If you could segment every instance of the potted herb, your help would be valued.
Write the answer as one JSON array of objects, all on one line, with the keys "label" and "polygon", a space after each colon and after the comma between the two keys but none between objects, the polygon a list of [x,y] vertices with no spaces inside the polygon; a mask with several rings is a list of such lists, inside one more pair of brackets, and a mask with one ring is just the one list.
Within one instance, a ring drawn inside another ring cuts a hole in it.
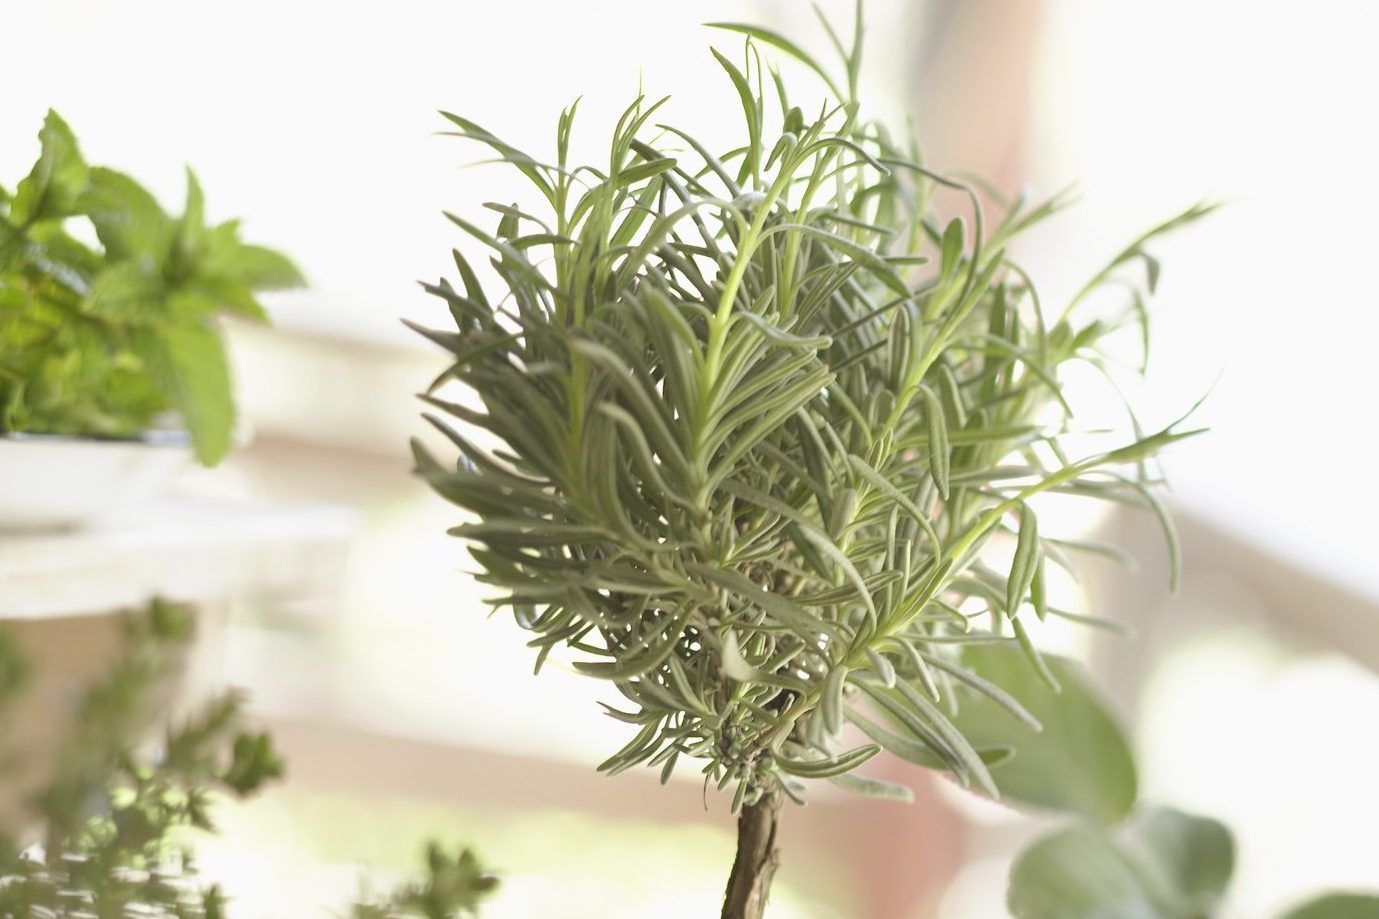
[{"label": "potted herb", "polygon": [[258,322],[267,321],[257,292],[300,285],[302,277],[289,260],[275,251],[241,242],[238,221],[206,224],[203,194],[195,175],[188,170],[186,203],[181,217],[169,216],[151,194],[126,174],[85,163],[70,127],[51,111],[40,133],[41,153],[31,172],[10,192],[0,186],[0,483],[0,527],[70,525],[148,491],[179,465],[187,446],[206,466],[216,464],[231,447],[235,418],[230,376],[218,318],[227,313]]},{"label": "potted herb", "polygon": [[[1042,303],[1010,245],[1062,203],[1016,200],[990,222],[974,189],[928,169],[913,146],[865,116],[857,98],[862,26],[861,7],[850,47],[829,27],[842,61],[838,77],[783,36],[749,25],[717,26],[747,40],[742,54],[713,53],[738,100],[745,132],[735,149],[717,154],[663,114],[664,102],[637,98],[616,125],[606,164],[575,164],[568,158],[574,106],[558,119],[553,160],[524,152],[460,115],[445,115],[457,135],[483,143],[530,181],[538,209],[495,203],[496,227],[447,215],[489,250],[496,290],[457,252],[458,281],[425,285],[449,307],[454,329],[422,332],[453,355],[453,364],[423,398],[459,459],[445,462],[415,443],[416,470],[470,518],[451,532],[467,540],[481,579],[530,635],[538,667],[557,649],[573,650],[574,666],[622,695],[607,713],[628,724],[629,741],[599,767],[610,774],[641,766],[697,769],[738,814],[738,849],[722,906],[725,919],[761,917],[779,859],[777,829],[783,807],[823,780],[863,794],[907,800],[911,790],[866,776],[866,763],[882,751],[948,773],[963,785],[990,797],[1120,817],[1135,799],[1125,740],[1072,664],[1041,653],[1030,635],[1046,617],[1076,618],[1046,601],[1047,566],[1071,567],[1079,546],[1040,528],[1034,500],[1045,493],[1074,494],[1147,508],[1167,522],[1146,461],[1193,431],[1176,424],[1093,446],[1075,433],[1059,374],[1072,361],[1106,367],[1102,346],[1117,330],[1146,326],[1145,301],[1159,270],[1146,245],[1211,210],[1197,205],[1134,240],[1062,310]],[[763,50],[795,59],[821,80],[831,99],[820,111],[798,108]],[[966,202],[966,217],[938,218],[935,195]],[[1125,282],[1132,296],[1098,305],[1092,295]],[[988,548],[1007,545],[1014,562],[998,568]],[[445,397],[456,383],[478,402]]]}]

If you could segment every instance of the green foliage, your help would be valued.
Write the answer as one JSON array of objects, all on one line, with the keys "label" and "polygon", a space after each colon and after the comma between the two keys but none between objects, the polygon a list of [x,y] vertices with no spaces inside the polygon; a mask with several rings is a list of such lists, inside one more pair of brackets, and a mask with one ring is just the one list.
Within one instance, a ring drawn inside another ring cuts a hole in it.
[{"label": "green foliage", "polygon": [[24,687],[29,677],[29,665],[21,650],[7,632],[0,630],[0,705],[4,704]]},{"label": "green foliage", "polygon": [[1093,822],[1073,826],[1041,840],[1024,852],[1013,868],[1008,896],[1009,911],[1018,919],[1074,919],[1115,916],[1119,919],[1203,919],[1214,914],[1227,886],[1234,864],[1234,844],[1228,829],[1218,822],[1168,809],[1152,809],[1139,813],[1114,830]]},{"label": "green foliage", "polygon": [[[224,898],[216,887],[201,888],[196,882],[194,861],[184,839],[186,829],[213,830],[210,811],[217,794],[247,795],[282,774],[283,766],[264,735],[247,734],[239,728],[240,700],[232,694],[216,698],[192,716],[167,728],[156,756],[140,755],[140,741],[155,713],[160,691],[194,629],[189,609],[155,600],[145,612],[125,619],[123,651],[107,675],[86,690],[76,706],[75,727],[59,753],[50,777],[31,799],[31,815],[42,827],[42,845],[6,844],[0,852],[0,914],[18,916],[158,916],[213,919],[224,916]],[[20,657],[11,640],[0,640],[0,684],[8,689],[7,702],[21,683],[2,677]]]},{"label": "green foliage", "polygon": [[[1068,422],[1058,389],[1057,368],[1074,359],[1097,361],[1096,342],[1134,312],[1078,323],[1070,313],[1047,328],[1027,279],[1004,255],[1009,238],[1052,207],[1015,205],[987,238],[978,211],[970,242],[960,219],[943,226],[924,209],[936,186],[954,186],[900,151],[879,126],[861,121],[850,98],[807,125],[779,86],[780,139],[767,141],[764,71],[750,48],[745,73],[719,54],[741,98],[750,136],[745,147],[719,158],[678,129],[662,128],[694,149],[691,158],[641,138],[660,103],[635,102],[617,125],[607,172],[566,163],[572,109],[560,119],[555,166],[542,165],[460,116],[447,115],[462,136],[482,141],[529,177],[554,213],[548,220],[494,204],[503,217],[492,235],[456,216],[450,219],[490,248],[505,294],[489,299],[458,252],[463,292],[442,281],[427,288],[448,303],[459,333],[428,333],[456,356],[446,375],[476,392],[486,412],[428,395],[427,402],[463,425],[428,416],[461,450],[458,466],[443,465],[417,446],[417,467],[439,492],[479,518],[451,531],[472,541],[474,556],[544,655],[561,643],[594,657],[575,666],[613,682],[634,708],[610,713],[639,727],[632,741],[602,766],[611,773],[645,762],[670,770],[681,755],[705,759],[708,781],[741,784],[737,800],[751,800],[782,774],[818,777],[850,771],[876,749],[837,750],[840,719],[867,697],[892,714],[905,742],[928,748],[966,781],[982,778],[980,758],[938,705],[966,673],[955,643],[1018,641],[1039,668],[1018,617],[1050,545],[1035,534],[1027,498],[1048,490],[1147,504],[1145,482],[1120,471],[1184,435],[1173,428],[1074,462],[1058,447]],[[985,568],[977,551],[1012,515],[1024,521],[1015,572]],[[985,602],[993,627],[975,630],[964,608],[971,598]],[[474,438],[476,427],[503,444],[491,453]],[[549,249],[549,270],[531,259]],[[1065,414],[1044,424],[1050,404]]]},{"label": "green foliage", "polygon": [[[243,799],[284,774],[284,765],[267,734],[243,729],[240,696],[230,692],[211,701],[190,718],[167,727],[155,753],[148,755],[142,742],[195,625],[189,608],[155,599],[145,611],[125,617],[122,651],[108,673],[84,692],[76,706],[76,724],[42,787],[32,796],[28,814],[40,828],[41,842],[0,832],[0,916],[122,919],[127,916],[174,919],[226,919],[227,897],[215,886],[203,886],[198,878],[189,831],[215,832],[212,810],[227,795]],[[427,847],[424,875],[383,898],[351,907],[355,919],[459,919],[477,914],[479,904],[497,888],[498,879],[483,870],[471,850],[459,849],[453,857],[434,843]],[[0,717],[24,686],[30,670],[21,648],[9,633],[0,628]],[[12,738],[0,734],[0,773],[19,752],[9,749]]]},{"label": "green foliage", "polygon": [[[779,784],[797,797],[801,778],[838,778],[845,787],[899,798],[904,790],[847,775],[881,748],[952,771],[966,784],[996,794],[986,762],[1029,736],[1017,717],[972,743],[953,707],[979,697],[980,677],[960,651],[977,644],[1020,648],[1031,672],[1056,677],[1028,639],[1027,616],[1065,615],[1044,600],[1044,567],[1069,565],[1069,546],[1038,527],[1030,498],[1043,493],[1078,494],[1162,513],[1145,460],[1190,432],[1174,425],[1073,458],[1060,372],[1075,361],[1106,369],[1102,342],[1118,329],[1142,324],[1144,294],[1126,271],[1145,263],[1152,238],[1211,209],[1194,207],[1138,240],[1101,273],[1079,300],[1050,317],[1009,250],[1013,239],[1060,206],[1016,199],[990,227],[971,188],[935,173],[882,125],[862,119],[856,98],[861,10],[854,45],[843,52],[844,82],[783,37],[749,26],[723,26],[751,37],[740,55],[715,54],[743,113],[743,143],[717,156],[684,129],[656,121],[666,100],[636,99],[616,125],[606,165],[574,165],[568,155],[575,105],[559,117],[553,163],[521,151],[463,116],[446,114],[455,135],[481,143],[528,179],[539,208],[488,204],[500,216],[492,230],[453,214],[454,224],[488,250],[497,288],[485,290],[477,268],[456,251],[459,281],[423,285],[450,308],[454,331],[418,330],[452,354],[454,363],[425,396],[429,420],[455,444],[458,462],[443,461],[414,444],[417,472],[467,516],[451,533],[466,539],[497,607],[510,607],[542,662],[558,645],[574,649],[578,670],[609,682],[626,700],[608,714],[629,724],[632,739],[600,767],[611,774],[645,763],[668,775],[683,759],[700,760],[707,784],[736,787],[735,808]],[[815,117],[792,105],[784,81],[758,54],[762,43],[799,59],[825,79],[836,98]],[[981,550],[994,539],[1018,544],[1013,571],[994,570]],[[873,745],[850,746],[842,726],[879,719]],[[963,205],[968,218],[938,216],[935,195]],[[1123,809],[1125,777],[1100,809]],[[1122,283],[1135,294],[1116,305]],[[456,383],[470,397],[446,397]]]},{"label": "green foliage", "polygon": [[[1012,757],[992,767],[992,777],[1003,798],[1040,807],[1065,810],[1108,821],[1124,818],[1137,801],[1137,769],[1126,736],[1090,686],[1076,663],[1051,655],[1043,660],[1061,688],[1056,693],[1028,665],[1020,649],[1008,646],[986,645],[967,648],[959,659],[968,672],[987,682],[967,686],[953,724],[977,749],[996,749],[1008,744]],[[1024,722],[1027,730],[1013,730],[1012,717]]]},{"label": "green foliage", "polygon": [[[69,126],[51,111],[40,133],[41,156],[10,199],[0,194],[0,431],[112,436],[134,436],[156,425],[163,414],[177,412],[190,434],[198,458],[207,465],[217,462],[230,447],[234,415],[229,372],[215,317],[225,312],[262,322],[266,320],[254,292],[300,285],[301,275],[284,255],[239,241],[238,221],[206,225],[203,194],[195,175],[188,170],[186,205],[182,217],[170,217],[150,194],[127,175],[85,163]],[[100,245],[86,245],[80,223],[89,225]]]},{"label": "green foliage", "polygon": [[1284,919],[1379,919],[1379,894],[1345,893],[1332,893],[1317,898],[1287,913]]},{"label": "green foliage", "polygon": [[[1219,915],[1234,868],[1234,844],[1230,831],[1218,821],[1166,808],[1154,808],[1137,812],[1119,826],[1088,819],[1035,842],[1020,855],[1012,868],[1007,904],[1015,919],[1211,919]],[[1356,893],[1330,893],[1289,911],[1282,919],[1379,919],[1379,895]]]},{"label": "green foliage", "polygon": [[497,887],[498,879],[483,869],[474,853],[466,848],[460,848],[452,859],[439,844],[432,843],[427,846],[425,862],[426,872],[422,880],[401,887],[383,902],[357,904],[352,911],[353,919],[402,919],[406,917],[422,917],[426,919],[449,919],[477,915],[479,906]]}]

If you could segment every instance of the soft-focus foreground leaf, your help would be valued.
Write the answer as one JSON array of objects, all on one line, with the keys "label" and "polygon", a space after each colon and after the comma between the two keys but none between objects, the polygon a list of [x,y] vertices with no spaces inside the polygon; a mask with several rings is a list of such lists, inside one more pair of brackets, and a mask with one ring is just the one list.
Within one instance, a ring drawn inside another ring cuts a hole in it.
[{"label": "soft-focus foreground leaf", "polygon": [[1363,893],[1337,892],[1327,894],[1306,903],[1286,913],[1283,919],[1379,919],[1379,894]]},{"label": "soft-focus foreground leaf", "polygon": [[1233,872],[1234,846],[1229,830],[1219,822],[1165,808],[1152,808],[1136,814],[1122,825],[1112,828],[1091,820],[1059,831],[1033,844],[1020,855],[1012,869],[1007,905],[1016,919],[1208,919],[1213,916]]}]

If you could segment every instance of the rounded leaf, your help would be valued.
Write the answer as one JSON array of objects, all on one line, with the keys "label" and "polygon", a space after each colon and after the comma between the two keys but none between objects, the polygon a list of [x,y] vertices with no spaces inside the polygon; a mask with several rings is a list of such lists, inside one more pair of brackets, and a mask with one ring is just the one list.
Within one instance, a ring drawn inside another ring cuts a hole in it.
[{"label": "rounded leaf", "polygon": [[1379,894],[1342,892],[1327,894],[1296,908],[1285,915],[1284,919],[1379,919]]},{"label": "rounded leaf", "polygon": [[1137,775],[1128,740],[1108,708],[1088,684],[1080,667],[1075,662],[1054,656],[1044,658],[1062,688],[1056,693],[1036,672],[1017,646],[1005,645],[972,646],[963,653],[962,666],[1014,697],[1044,728],[1038,732],[1016,718],[988,695],[965,691],[954,724],[975,748],[1010,747],[1015,754],[991,772],[1003,799],[1052,809],[1065,810],[1112,822],[1125,816],[1136,803]]},{"label": "rounded leaf", "polygon": [[1044,838],[1020,855],[1012,870],[1007,906],[1017,919],[1192,919],[1214,915],[1234,868],[1234,845],[1228,829],[1217,821],[1168,809],[1146,810],[1116,829],[1089,820]]}]

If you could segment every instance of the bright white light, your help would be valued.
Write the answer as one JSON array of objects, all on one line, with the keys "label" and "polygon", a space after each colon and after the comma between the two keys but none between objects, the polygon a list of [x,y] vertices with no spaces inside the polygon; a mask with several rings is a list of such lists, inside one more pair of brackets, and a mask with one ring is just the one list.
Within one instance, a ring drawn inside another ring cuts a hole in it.
[{"label": "bright white light", "polygon": [[1373,180],[1379,140],[1370,112],[1379,69],[1370,41],[1379,27],[1379,6],[1332,0],[1298,7],[1174,0],[1147,5],[1062,0],[1048,5],[1035,93],[1031,171],[1046,191],[1077,182],[1083,199],[1028,256],[1053,303],[1145,226],[1205,196],[1229,202],[1203,225],[1159,246],[1165,266],[1149,385],[1142,400],[1151,423],[1172,420],[1221,376],[1199,419],[1213,428],[1209,437],[1175,447],[1167,463],[1179,502],[1249,538],[1379,598],[1373,522],[1379,518],[1379,493],[1364,482],[1374,454],[1374,342],[1379,340],[1379,297],[1368,277],[1377,242],[1372,216],[1379,211],[1379,185]]}]

